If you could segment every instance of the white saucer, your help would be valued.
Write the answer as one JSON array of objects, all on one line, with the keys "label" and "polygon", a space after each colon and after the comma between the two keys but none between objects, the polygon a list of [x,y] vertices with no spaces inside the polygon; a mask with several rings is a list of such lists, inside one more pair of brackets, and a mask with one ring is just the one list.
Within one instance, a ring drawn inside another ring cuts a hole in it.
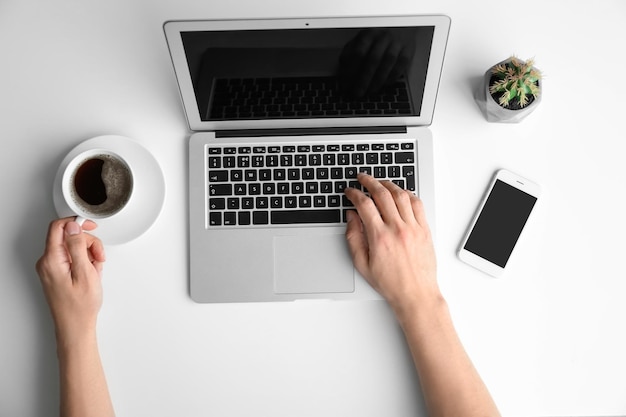
[{"label": "white saucer", "polygon": [[64,200],[61,189],[61,181],[64,169],[74,157],[83,151],[94,148],[101,148],[110,150],[121,156],[133,167],[134,179],[133,196],[127,206],[115,216],[109,219],[101,219],[95,220],[99,227],[90,233],[98,237],[106,244],[120,244],[128,242],[138,237],[147,231],[158,217],[163,205],[165,194],[165,181],[159,165],[155,158],[142,146],[132,139],[122,136],[108,135],[93,138],[81,143],[71,150],[62,162],[56,175],[53,187],[53,199],[55,208],[59,217],[67,217],[75,215]]}]

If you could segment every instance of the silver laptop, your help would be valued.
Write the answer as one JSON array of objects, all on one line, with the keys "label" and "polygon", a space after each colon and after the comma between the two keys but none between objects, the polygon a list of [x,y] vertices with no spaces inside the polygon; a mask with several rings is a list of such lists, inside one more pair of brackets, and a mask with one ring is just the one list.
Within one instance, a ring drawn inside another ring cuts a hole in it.
[{"label": "silver laptop", "polygon": [[450,24],[448,16],[377,17],[198,21],[173,21],[165,23],[164,28],[192,137],[189,146],[190,295],[197,302],[250,302],[310,299],[376,299],[380,297],[353,268],[344,235],[346,211],[354,209],[343,194],[344,187],[360,187],[355,177],[360,170],[381,179],[389,179],[421,196],[431,220],[434,212],[432,137],[427,127],[432,120]]}]

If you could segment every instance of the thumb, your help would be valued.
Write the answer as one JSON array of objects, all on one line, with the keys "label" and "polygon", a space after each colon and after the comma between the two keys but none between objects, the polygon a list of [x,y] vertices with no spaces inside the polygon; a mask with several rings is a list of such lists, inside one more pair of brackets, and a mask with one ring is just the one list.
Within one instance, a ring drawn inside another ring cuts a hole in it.
[{"label": "thumb", "polygon": [[81,226],[75,222],[68,222],[65,227],[65,242],[71,259],[72,267],[72,277],[75,278],[77,271],[85,270],[85,268],[92,267],[88,254],[86,237],[82,232]]},{"label": "thumb", "polygon": [[369,264],[369,250],[362,223],[360,218],[356,212],[351,210],[346,213],[347,219],[346,238],[354,265],[359,272],[364,276],[368,276]]}]

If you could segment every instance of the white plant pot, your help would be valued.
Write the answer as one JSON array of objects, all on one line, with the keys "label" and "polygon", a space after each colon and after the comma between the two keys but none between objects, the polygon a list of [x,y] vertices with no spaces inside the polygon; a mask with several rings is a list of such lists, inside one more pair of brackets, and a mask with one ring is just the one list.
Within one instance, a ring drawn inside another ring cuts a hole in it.
[{"label": "white plant pot", "polygon": [[[540,94],[530,104],[523,108],[518,110],[513,110],[503,107],[493,98],[489,92],[489,84],[492,73],[492,66],[484,75],[482,84],[475,98],[485,117],[488,122],[511,123],[518,123],[535,110],[539,104],[542,96],[541,91],[541,81],[538,81],[540,90]],[[511,61],[507,59],[495,65],[503,64]]]}]

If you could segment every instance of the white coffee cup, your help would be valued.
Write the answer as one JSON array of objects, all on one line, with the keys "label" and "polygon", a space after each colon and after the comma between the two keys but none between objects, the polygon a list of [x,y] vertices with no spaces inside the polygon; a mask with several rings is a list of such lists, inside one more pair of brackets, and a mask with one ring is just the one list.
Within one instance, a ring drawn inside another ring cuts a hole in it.
[{"label": "white coffee cup", "polygon": [[76,221],[81,224],[88,219],[94,220],[111,218],[120,214],[129,204],[132,198],[134,185],[132,168],[123,157],[107,149],[98,148],[84,151],[74,157],[64,169],[61,182],[62,194],[66,204],[77,217]]}]

